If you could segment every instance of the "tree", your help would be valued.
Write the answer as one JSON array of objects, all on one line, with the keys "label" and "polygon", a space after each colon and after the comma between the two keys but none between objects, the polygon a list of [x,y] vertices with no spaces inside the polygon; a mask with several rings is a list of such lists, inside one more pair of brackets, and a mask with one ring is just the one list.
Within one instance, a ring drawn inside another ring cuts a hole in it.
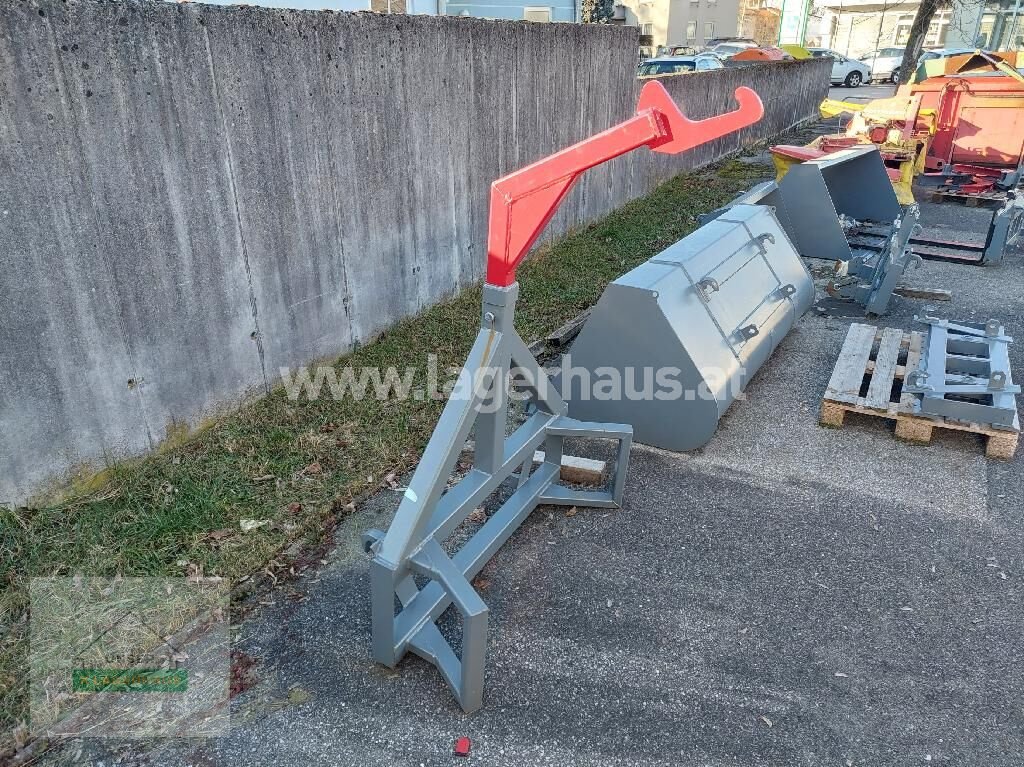
[{"label": "tree", "polygon": [[925,38],[934,15],[949,0],[922,0],[911,27],[899,73],[899,83],[906,83],[916,68],[917,62],[920,56]]},{"label": "tree", "polygon": [[581,15],[583,23],[607,23],[613,17],[613,0],[584,0],[581,4]]}]

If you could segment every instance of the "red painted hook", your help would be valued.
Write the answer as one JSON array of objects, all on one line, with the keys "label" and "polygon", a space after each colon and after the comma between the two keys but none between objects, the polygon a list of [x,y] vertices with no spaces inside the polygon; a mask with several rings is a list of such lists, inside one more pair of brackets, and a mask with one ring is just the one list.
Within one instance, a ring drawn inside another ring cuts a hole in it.
[{"label": "red painted hook", "polygon": [[493,182],[489,220],[487,282],[503,288],[514,283],[516,268],[550,220],[558,206],[578,177],[590,168],[645,145],[658,152],[675,154],[708,142],[757,122],[763,115],[763,106],[757,94],[747,87],[738,87],[734,93],[739,109],[704,120],[692,121],[682,114],[660,82],[650,81],[642,88],[635,117]]}]

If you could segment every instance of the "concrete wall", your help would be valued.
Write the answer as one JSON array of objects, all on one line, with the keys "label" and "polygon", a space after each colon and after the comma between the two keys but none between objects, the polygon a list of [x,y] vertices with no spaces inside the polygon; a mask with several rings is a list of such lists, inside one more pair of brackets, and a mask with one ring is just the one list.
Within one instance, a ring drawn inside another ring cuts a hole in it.
[{"label": "concrete wall", "polygon": [[[0,439],[0,501],[21,502],[71,470],[150,450],[175,431],[271,388],[281,368],[343,353],[388,327],[483,277],[489,183],[495,178],[629,116],[637,97],[635,29],[426,17],[358,15],[164,3],[67,1],[0,5]],[[640,151],[590,173],[554,217],[548,237],[601,216],[681,170],[694,167],[810,116],[825,93],[825,70],[814,62],[672,78],[667,85],[692,116],[704,117],[728,108],[735,85],[751,84],[764,95],[769,114],[760,125],[675,159]]]}]

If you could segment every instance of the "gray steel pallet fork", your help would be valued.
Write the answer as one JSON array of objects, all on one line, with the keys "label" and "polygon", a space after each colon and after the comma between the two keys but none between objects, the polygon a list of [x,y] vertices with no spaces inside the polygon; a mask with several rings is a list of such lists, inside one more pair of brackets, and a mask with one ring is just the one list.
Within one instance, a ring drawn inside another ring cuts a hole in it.
[{"label": "gray steel pallet fork", "polygon": [[[513,323],[518,287],[515,270],[581,172],[641,146],[672,155],[757,122],[764,113],[759,97],[748,88],[737,88],[738,110],[701,121],[690,121],[680,112],[660,83],[651,81],[643,87],[635,117],[495,182],[492,186],[488,242],[488,263],[480,330],[456,386],[427,445],[388,531],[369,530],[362,539],[369,554],[373,657],[380,663],[393,668],[409,650],[436,665],[465,711],[472,712],[482,705],[489,610],[470,581],[539,504],[615,507],[621,502],[633,429],[627,425],[579,421],[568,417],[566,405],[517,333]],[[581,491],[559,484],[563,441],[567,436],[618,440],[618,461],[609,490]],[[516,476],[516,489],[458,551],[451,555],[442,544],[476,507],[509,478]],[[512,374],[524,381],[531,400],[526,421],[506,438],[507,382]],[[452,604],[462,616],[461,656],[442,634],[435,622]],[[464,443],[474,427],[476,445],[473,469],[452,488],[446,486]],[[535,449],[544,445],[545,461],[531,473]],[[427,580],[421,588],[416,577]]]},{"label": "gray steel pallet fork", "polygon": [[[1024,224],[1024,198],[1019,191],[1007,192],[1007,198],[999,209],[993,211],[984,242],[975,242],[924,237],[915,234],[911,236],[909,243],[914,253],[926,260],[946,261],[985,266],[996,266],[1001,264],[1006,253],[1018,243]],[[851,245],[874,250],[884,249],[887,230],[882,226],[864,225],[857,227],[847,235]]]}]

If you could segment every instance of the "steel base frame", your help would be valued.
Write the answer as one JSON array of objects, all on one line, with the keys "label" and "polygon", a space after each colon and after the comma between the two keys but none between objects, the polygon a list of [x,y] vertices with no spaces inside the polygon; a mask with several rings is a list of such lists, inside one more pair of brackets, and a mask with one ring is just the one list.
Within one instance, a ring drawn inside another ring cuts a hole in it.
[{"label": "steel base frame", "polygon": [[1008,347],[1013,340],[997,320],[989,320],[983,327],[930,317],[917,318],[929,328],[918,369],[906,373],[903,392],[920,395],[920,414],[938,416],[965,422],[985,424],[998,428],[1020,430],[1015,397],[1022,387],[1013,383],[1009,362]]},{"label": "steel base frame", "polygon": [[838,278],[829,285],[829,293],[837,297],[855,300],[865,307],[865,313],[869,315],[880,315],[885,313],[894,290],[908,268],[920,266],[922,260],[909,245],[911,237],[921,231],[919,221],[920,213],[917,205],[911,205],[894,221],[886,248],[866,256],[854,256],[848,262],[846,276]]},{"label": "steel base frame", "polygon": [[[456,387],[443,412],[388,531],[372,530],[363,535],[364,546],[373,556],[370,566],[373,658],[392,669],[410,651],[435,665],[467,713],[482,706],[487,638],[488,608],[471,584],[472,579],[539,504],[615,507],[620,506],[632,440],[632,426],[577,421],[566,416],[567,406],[515,330],[512,322],[519,283],[506,287],[485,284],[482,325]],[[609,490],[580,491],[559,484],[564,439],[570,437],[618,440],[617,462]],[[448,554],[441,544],[474,509],[511,476],[518,482],[512,495],[455,554]],[[507,383],[511,374],[527,382],[531,406],[527,420],[506,438]],[[453,604],[462,617],[461,656],[443,637],[435,622]],[[476,449],[473,468],[457,485],[447,489],[448,478],[474,425]],[[531,474],[534,452],[543,445],[545,460]],[[418,587],[414,576],[427,578],[426,586]]]}]

